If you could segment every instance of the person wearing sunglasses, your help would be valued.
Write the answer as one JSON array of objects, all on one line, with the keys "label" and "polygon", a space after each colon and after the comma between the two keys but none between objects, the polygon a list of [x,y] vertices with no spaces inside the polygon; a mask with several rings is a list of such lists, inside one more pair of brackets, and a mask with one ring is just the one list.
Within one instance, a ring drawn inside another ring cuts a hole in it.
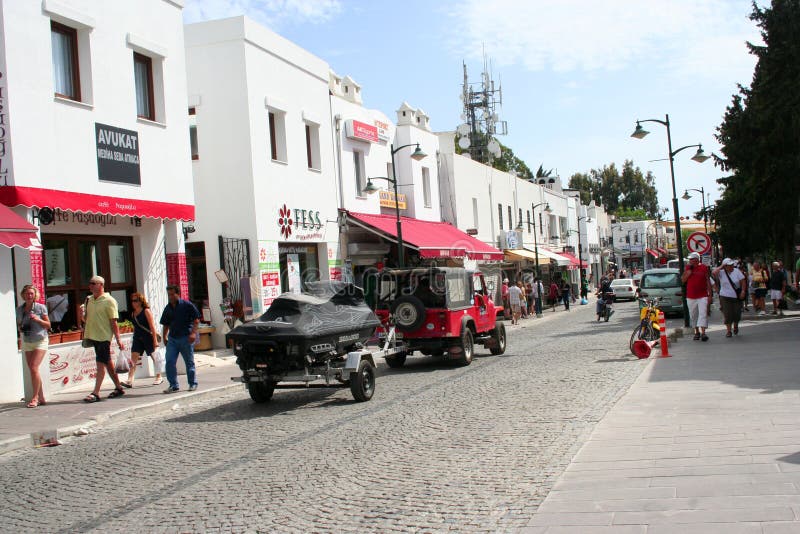
[{"label": "person wearing sunglasses", "polygon": [[152,312],[144,295],[140,292],[132,293],[131,300],[132,313],[131,317],[134,328],[131,349],[131,368],[128,374],[128,382],[122,382],[122,386],[126,388],[133,388],[136,369],[139,361],[143,355],[149,355],[153,358],[157,373],[153,385],[160,385],[163,381],[160,370],[154,354],[159,345],[158,336]]},{"label": "person wearing sunglasses", "polygon": [[109,394],[108,398],[116,398],[125,394],[115,368],[115,364],[111,358],[111,342],[115,337],[120,351],[125,351],[121,338],[117,320],[119,316],[117,302],[112,296],[104,291],[104,278],[100,276],[93,276],[89,282],[89,288],[92,294],[86,299],[85,312],[86,316],[85,320],[84,341],[94,349],[97,367],[94,390],[84,398],[84,402],[91,403],[101,401],[100,390],[107,371],[116,388]]}]

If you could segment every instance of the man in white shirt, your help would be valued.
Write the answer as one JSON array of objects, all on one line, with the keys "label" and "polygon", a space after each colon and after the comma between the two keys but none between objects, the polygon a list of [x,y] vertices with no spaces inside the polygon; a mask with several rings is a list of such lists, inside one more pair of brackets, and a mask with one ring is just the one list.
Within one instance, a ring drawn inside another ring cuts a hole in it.
[{"label": "man in white shirt", "polygon": [[521,312],[522,289],[518,286],[522,284],[516,284],[509,286],[508,295],[512,313],[512,320],[511,325],[518,324]]}]

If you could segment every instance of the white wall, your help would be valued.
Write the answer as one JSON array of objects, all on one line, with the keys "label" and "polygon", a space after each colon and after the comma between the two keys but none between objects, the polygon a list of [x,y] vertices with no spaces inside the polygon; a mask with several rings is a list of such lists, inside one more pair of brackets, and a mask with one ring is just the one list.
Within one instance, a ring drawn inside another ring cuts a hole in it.
[{"label": "white wall", "polygon": [[[23,385],[23,359],[17,349],[17,334],[15,312],[15,302],[12,278],[12,269],[11,250],[0,245],[0,326],[0,352],[3,356],[0,360],[0,403],[18,402],[22,397],[24,392]],[[15,255],[19,256],[20,250],[18,247],[15,251]]]},{"label": "white wall", "polygon": [[[140,0],[136,2],[99,2],[88,0],[42,0],[3,2],[4,43],[8,73],[8,105],[14,128],[12,133],[15,185],[184,204],[193,204],[190,164],[181,2],[162,0]],[[141,186],[98,181],[95,135],[95,122],[139,132]],[[78,103],[54,97],[50,26],[51,19],[79,28],[89,46],[82,51],[82,92],[85,102]],[[129,42],[129,35],[133,36],[131,43],[149,45],[153,51],[163,55],[163,111],[155,123],[137,118],[133,72],[133,47]]]}]

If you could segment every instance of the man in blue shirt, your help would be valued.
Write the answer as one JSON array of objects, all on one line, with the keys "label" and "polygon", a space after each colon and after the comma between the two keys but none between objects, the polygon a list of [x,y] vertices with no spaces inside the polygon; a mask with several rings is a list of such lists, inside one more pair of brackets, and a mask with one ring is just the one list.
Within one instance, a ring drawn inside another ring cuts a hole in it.
[{"label": "man in blue shirt", "polygon": [[160,323],[162,327],[162,337],[166,343],[165,359],[166,363],[166,374],[170,386],[163,392],[167,394],[179,391],[176,364],[179,352],[184,360],[190,392],[197,389],[197,385],[193,351],[199,325],[200,314],[194,304],[189,301],[180,298],[180,288],[175,285],[167,286],[169,303],[162,312]]}]

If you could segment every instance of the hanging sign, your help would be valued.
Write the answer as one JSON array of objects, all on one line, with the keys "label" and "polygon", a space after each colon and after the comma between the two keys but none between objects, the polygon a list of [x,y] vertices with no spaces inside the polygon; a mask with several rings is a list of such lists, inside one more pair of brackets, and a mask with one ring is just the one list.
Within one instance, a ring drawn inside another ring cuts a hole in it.
[{"label": "hanging sign", "polygon": [[95,134],[98,175],[99,180],[137,185],[141,185],[139,161],[139,147],[138,132],[119,128],[95,122]]}]

